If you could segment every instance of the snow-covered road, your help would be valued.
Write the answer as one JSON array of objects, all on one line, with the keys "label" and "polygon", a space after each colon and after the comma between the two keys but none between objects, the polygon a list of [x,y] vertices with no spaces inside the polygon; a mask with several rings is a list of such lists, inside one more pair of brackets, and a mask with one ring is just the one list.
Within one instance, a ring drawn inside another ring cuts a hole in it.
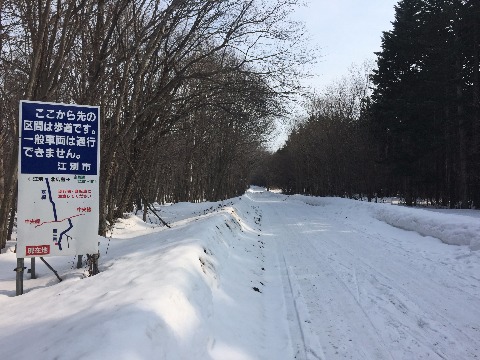
[{"label": "snow-covered road", "polygon": [[309,205],[305,202],[278,197],[276,202],[269,193],[251,193],[247,196],[263,213],[264,232],[270,233],[286,271],[282,269],[287,294],[293,292],[291,306],[295,306],[300,333],[297,338],[298,358],[351,359],[473,359],[480,355],[480,273],[466,272],[459,258],[473,256],[478,261],[476,254],[444,244],[436,239],[392,227],[374,218],[367,212],[353,211],[347,207],[322,205]]},{"label": "snow-covered road", "polygon": [[180,204],[158,207],[160,214],[172,225],[171,229],[141,222],[141,214],[128,216],[117,223],[110,238],[101,238],[99,276],[85,278],[83,269],[76,270],[75,259],[56,257],[48,260],[64,279],[60,284],[49,270],[37,264],[38,279],[25,279],[25,294],[15,298],[13,242],[0,259],[0,359],[30,359],[33,353],[44,359],[80,359],[243,360],[428,359],[470,360],[480,358],[480,226],[477,212],[438,212],[335,198],[319,198],[276,194],[253,188],[242,197],[218,203]]}]

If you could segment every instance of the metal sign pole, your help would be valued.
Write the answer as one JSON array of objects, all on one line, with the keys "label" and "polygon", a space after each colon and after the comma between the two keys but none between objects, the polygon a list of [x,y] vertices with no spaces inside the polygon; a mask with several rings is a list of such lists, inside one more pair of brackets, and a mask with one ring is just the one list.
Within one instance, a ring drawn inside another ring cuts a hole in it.
[{"label": "metal sign pole", "polygon": [[15,269],[16,273],[16,296],[22,295],[23,293],[23,283],[24,263],[24,258],[17,258],[17,268]]},{"label": "metal sign pole", "polygon": [[35,261],[35,257],[32,257],[31,260],[31,267],[30,271],[31,275],[31,279],[36,279]]}]

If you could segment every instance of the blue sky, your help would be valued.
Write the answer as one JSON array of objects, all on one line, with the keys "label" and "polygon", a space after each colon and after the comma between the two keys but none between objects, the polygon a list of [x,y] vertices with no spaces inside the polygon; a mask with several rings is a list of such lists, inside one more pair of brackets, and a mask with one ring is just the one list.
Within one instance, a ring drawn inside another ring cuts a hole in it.
[{"label": "blue sky", "polygon": [[309,0],[306,7],[301,8],[294,14],[294,18],[304,22],[312,40],[320,49],[320,57],[317,64],[313,68],[314,77],[305,83],[317,90],[348,73],[348,69],[352,63],[361,64],[367,59],[375,59],[374,52],[380,50],[382,32],[392,29],[391,23],[394,18],[394,7],[399,0]]}]

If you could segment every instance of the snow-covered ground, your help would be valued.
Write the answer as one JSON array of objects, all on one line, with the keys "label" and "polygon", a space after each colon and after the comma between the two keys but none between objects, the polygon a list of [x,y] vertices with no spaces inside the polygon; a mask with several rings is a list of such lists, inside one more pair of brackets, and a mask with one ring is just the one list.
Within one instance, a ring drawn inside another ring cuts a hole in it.
[{"label": "snow-covered ground", "polygon": [[0,256],[0,359],[220,359],[224,360],[249,359],[285,360],[289,359],[478,359],[480,354],[480,222],[476,212],[438,212],[335,198],[320,198],[275,194],[254,187],[243,196],[220,203],[180,204],[159,207],[159,213],[172,225],[171,229],[142,221],[133,215],[117,223],[110,237],[100,239],[100,274],[85,278],[85,269],[75,269],[75,258],[47,258],[63,279],[62,283],[37,259],[37,280],[25,273],[24,295],[15,298],[15,255],[10,242],[8,251]]}]

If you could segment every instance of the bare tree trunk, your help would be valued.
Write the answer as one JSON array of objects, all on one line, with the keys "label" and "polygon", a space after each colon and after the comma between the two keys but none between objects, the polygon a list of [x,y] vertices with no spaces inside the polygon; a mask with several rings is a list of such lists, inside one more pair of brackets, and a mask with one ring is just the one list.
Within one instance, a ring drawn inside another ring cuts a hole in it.
[{"label": "bare tree trunk", "polygon": [[[10,214],[11,210],[15,207],[17,182],[18,161],[15,155],[15,161],[10,160],[10,165],[6,173],[7,181],[6,183],[4,197],[0,209],[0,247],[1,249],[5,248],[7,239],[9,238],[9,224]],[[13,151],[14,154],[16,154],[18,150],[18,144]]]},{"label": "bare tree trunk", "polygon": [[475,186],[472,190],[472,196],[473,204],[476,208],[480,208],[480,173],[479,175],[480,167],[480,27],[479,23],[480,19],[480,4],[478,1],[474,1],[474,8],[473,6],[474,13],[473,30],[474,34],[473,39],[473,90],[472,94],[473,118],[473,133],[472,135],[473,143],[472,143],[474,159],[476,166],[473,171],[474,175],[474,182]]},{"label": "bare tree trunk", "polygon": [[[65,68],[66,55],[71,49],[76,30],[74,26],[77,20],[75,16],[78,9],[74,0],[67,3],[57,2],[56,8],[52,8],[52,0],[36,3],[27,1],[24,7],[18,4],[11,5],[17,9],[20,22],[24,25],[24,43],[14,45],[19,47],[24,46],[27,52],[31,52],[28,65],[28,75],[26,79],[23,94],[16,94],[18,98],[26,100],[45,99],[52,95],[59,85],[59,75]],[[4,164],[5,173],[4,186],[4,197],[0,209],[0,248],[4,248],[8,237],[10,213],[17,199],[18,161],[18,138],[19,134],[17,117],[8,120],[11,126],[12,147],[11,156]],[[59,20],[62,15],[64,20],[60,25]]]},{"label": "bare tree trunk", "polygon": [[468,208],[468,181],[467,148],[467,131],[464,111],[463,98],[463,92],[462,85],[463,87],[462,74],[462,59],[458,53],[456,63],[456,82],[457,80],[456,89],[457,113],[456,112],[458,131],[458,174],[459,178],[458,185],[458,198],[461,208]]},{"label": "bare tree trunk", "polygon": [[[7,233],[7,240],[11,240],[11,236],[13,231],[13,228],[15,220],[16,211],[17,209],[16,202],[14,202],[12,207],[11,209],[10,216]],[[15,198],[19,197],[18,196],[18,189],[15,194]]]}]

